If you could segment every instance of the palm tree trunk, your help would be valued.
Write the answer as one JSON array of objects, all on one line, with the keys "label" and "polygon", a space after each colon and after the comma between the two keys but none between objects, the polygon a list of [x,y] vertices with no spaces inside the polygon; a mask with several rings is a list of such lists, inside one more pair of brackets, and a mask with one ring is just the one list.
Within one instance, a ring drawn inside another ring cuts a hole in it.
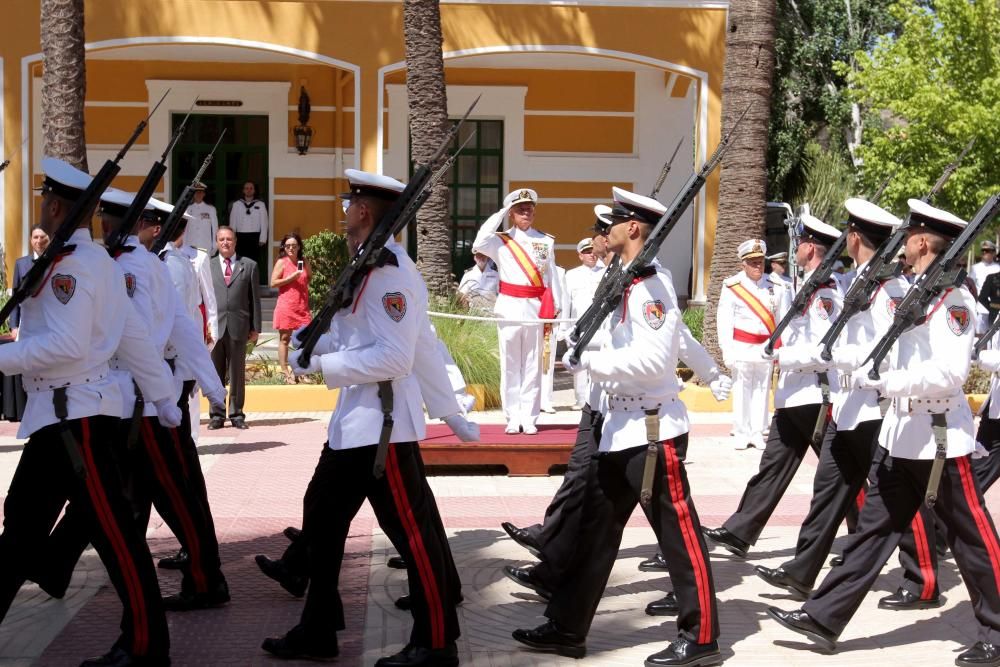
[{"label": "palm tree trunk", "polygon": [[741,242],[750,238],[764,238],[767,180],[766,161],[771,90],[775,59],[775,32],[776,0],[734,0],[730,5],[729,11],[723,91],[723,136],[749,103],[753,104],[723,161],[720,184],[719,211],[711,263],[709,290],[704,321],[703,344],[721,365],[716,329],[716,314],[722,280],[741,270],[736,250]]},{"label": "palm tree trunk", "polygon": [[45,155],[59,158],[83,170],[87,171],[87,160],[84,124],[84,103],[86,91],[84,12],[84,0],[41,0],[40,30],[43,59],[43,72],[41,96],[41,116]]},{"label": "palm tree trunk", "polygon": [[[404,0],[404,33],[407,74],[406,82],[409,108],[409,123],[412,160],[423,164],[444,140],[448,127],[447,101],[442,50],[442,37],[439,0]],[[439,183],[417,215],[417,265],[431,294],[447,294],[454,288],[451,272],[451,235],[448,213],[449,190],[445,184]]]}]

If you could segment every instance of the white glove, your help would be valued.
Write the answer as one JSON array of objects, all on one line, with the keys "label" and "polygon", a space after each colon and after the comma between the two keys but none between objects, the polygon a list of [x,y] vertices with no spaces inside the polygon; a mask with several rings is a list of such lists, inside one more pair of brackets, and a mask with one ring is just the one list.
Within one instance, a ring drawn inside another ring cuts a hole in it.
[{"label": "white glove", "polygon": [[855,370],[858,362],[857,346],[852,344],[839,345],[832,350],[832,363],[835,368],[840,371],[851,373]]},{"label": "white glove", "polygon": [[312,354],[309,359],[309,365],[305,368],[301,367],[300,362],[301,350],[296,350],[288,354],[288,362],[295,375],[305,375],[320,372],[322,368],[320,359],[321,355],[317,354]]},{"label": "white glove", "polygon": [[209,403],[213,411],[225,414],[226,393],[225,388],[224,387],[214,392],[205,392],[205,398]]},{"label": "white glove", "polygon": [[709,387],[715,399],[720,402],[725,401],[728,397],[733,384],[732,380],[729,376],[720,374],[713,380],[709,383]]},{"label": "white glove", "polygon": [[158,420],[161,425],[166,428],[177,428],[182,423],[182,413],[175,400],[169,398],[165,398],[155,402],[154,403],[157,413]]},{"label": "white glove", "polygon": [[873,390],[883,394],[886,382],[884,375],[880,375],[878,380],[871,380],[868,375],[871,370],[871,364],[866,364],[852,374],[852,388],[862,390]]},{"label": "white glove", "polygon": [[776,356],[780,351],[772,348],[772,350],[769,354],[767,351],[766,345],[761,345],[760,347],[761,359],[768,361],[774,360]]},{"label": "white glove", "polygon": [[979,353],[976,363],[982,370],[989,372],[997,372],[1000,368],[1000,350],[984,350]]},{"label": "white glove", "polygon": [[802,371],[815,370],[828,367],[827,363],[820,356],[820,348],[802,345],[783,347],[777,350],[775,355],[782,370],[791,371],[795,370]]},{"label": "white glove", "polygon": [[565,368],[572,373],[575,374],[585,371],[589,368],[588,357],[588,353],[584,352],[580,357],[578,361],[574,363],[572,359],[572,349],[566,351],[562,358],[562,362]]},{"label": "white glove", "polygon": [[444,418],[444,421],[458,438],[463,442],[476,442],[480,441],[480,430],[479,425],[466,419],[461,414],[454,414]]}]

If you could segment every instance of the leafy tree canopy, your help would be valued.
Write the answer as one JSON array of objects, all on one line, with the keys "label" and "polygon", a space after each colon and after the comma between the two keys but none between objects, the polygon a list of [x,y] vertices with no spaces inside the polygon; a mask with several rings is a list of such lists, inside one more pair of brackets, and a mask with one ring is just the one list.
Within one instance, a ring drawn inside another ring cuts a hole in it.
[{"label": "leafy tree canopy", "polygon": [[935,0],[928,2],[901,0],[891,5],[890,14],[902,26],[897,32],[879,39],[873,51],[856,54],[857,70],[850,74],[846,65],[838,69],[849,78],[854,97],[867,111],[863,142],[857,153],[863,162],[860,175],[863,191],[873,191],[886,176],[893,175],[880,205],[902,212],[907,198],[924,196],[947,164],[953,160],[973,135],[977,137],[976,144],[933,203],[968,218],[972,216],[986,198],[1000,186],[1000,79],[1000,12],[996,0]]}]

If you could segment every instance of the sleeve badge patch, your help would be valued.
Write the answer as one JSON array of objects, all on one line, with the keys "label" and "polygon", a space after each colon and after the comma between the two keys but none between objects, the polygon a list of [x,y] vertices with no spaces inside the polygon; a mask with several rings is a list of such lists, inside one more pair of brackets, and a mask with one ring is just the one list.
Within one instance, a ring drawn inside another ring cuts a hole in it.
[{"label": "sleeve badge patch", "polygon": [[70,275],[62,274],[55,274],[51,279],[51,285],[55,296],[64,305],[68,303],[75,293],[76,282],[76,278]]},{"label": "sleeve badge patch", "polygon": [[131,273],[125,273],[125,284],[127,292],[129,298],[133,298],[136,289],[137,281],[136,276]]},{"label": "sleeve badge patch", "polygon": [[889,297],[887,301],[887,311],[890,316],[894,316],[897,307],[902,303],[903,297]]},{"label": "sleeve badge patch", "polygon": [[834,309],[834,302],[832,298],[826,297],[821,297],[816,300],[816,310],[817,314],[821,319],[826,320],[832,316]]},{"label": "sleeve badge patch", "polygon": [[664,303],[660,300],[646,301],[643,305],[643,312],[644,318],[647,323],[652,329],[657,330],[661,328],[665,321],[665,310]]},{"label": "sleeve badge patch", "polygon": [[969,328],[971,320],[969,309],[964,306],[950,306],[948,309],[948,326],[955,335],[963,335]]},{"label": "sleeve badge patch", "polygon": [[383,295],[382,300],[383,307],[388,315],[393,321],[398,322],[402,320],[406,313],[407,306],[405,296],[399,292],[391,292]]}]

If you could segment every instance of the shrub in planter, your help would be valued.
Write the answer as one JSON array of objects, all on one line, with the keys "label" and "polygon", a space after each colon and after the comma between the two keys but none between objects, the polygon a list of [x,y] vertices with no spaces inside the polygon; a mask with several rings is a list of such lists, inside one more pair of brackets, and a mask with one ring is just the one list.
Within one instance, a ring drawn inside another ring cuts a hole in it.
[{"label": "shrub in planter", "polygon": [[309,297],[310,307],[314,315],[322,307],[330,288],[350,259],[345,236],[326,230],[304,239],[304,254],[309,260],[312,273],[309,284]]},{"label": "shrub in planter", "polygon": [[[432,317],[431,321],[439,338],[443,341],[463,375],[467,385],[482,385],[485,390],[486,406],[499,405],[500,361],[496,325],[488,322],[439,318]],[[454,297],[431,297],[430,310],[449,313],[470,314]]]}]

